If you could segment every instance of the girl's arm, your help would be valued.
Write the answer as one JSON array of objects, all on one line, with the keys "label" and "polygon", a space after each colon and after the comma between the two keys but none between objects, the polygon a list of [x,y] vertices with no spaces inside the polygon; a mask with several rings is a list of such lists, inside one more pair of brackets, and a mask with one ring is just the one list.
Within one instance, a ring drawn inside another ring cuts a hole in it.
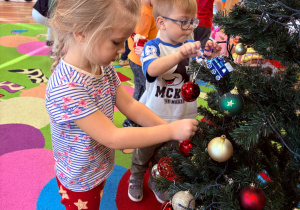
[{"label": "girl's arm", "polygon": [[130,95],[125,89],[122,85],[120,85],[117,90],[116,106],[118,107],[118,108],[125,116],[139,125],[143,127],[147,127],[165,124],[168,124],[168,122],[164,120],[155,114],[147,107],[143,104],[138,101],[137,101],[132,97]]},{"label": "girl's arm", "polygon": [[116,149],[137,148],[141,148],[171,140],[171,139],[182,141],[187,139],[194,135],[197,129],[198,121],[193,119],[178,120],[171,123],[168,123],[160,118],[144,105],[131,97],[121,84],[117,90],[116,105],[120,111],[130,119],[143,126],[154,126],[152,127],[133,127],[117,128],[100,110],[90,115],[74,122],[85,132],[94,139],[104,145],[111,148]]}]

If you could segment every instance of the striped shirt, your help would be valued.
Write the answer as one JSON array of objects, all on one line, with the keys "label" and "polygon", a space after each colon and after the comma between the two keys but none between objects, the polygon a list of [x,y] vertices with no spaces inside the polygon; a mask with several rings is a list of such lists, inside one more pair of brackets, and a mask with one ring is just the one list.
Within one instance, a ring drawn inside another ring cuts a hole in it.
[{"label": "striped shirt", "polygon": [[55,171],[56,175],[62,184],[70,190],[78,192],[87,191],[97,186],[109,176],[112,172],[114,164],[114,150],[107,147],[94,140],[77,126],[74,121],[87,116],[99,110],[107,116],[113,122],[113,113],[117,88],[121,83],[113,66],[103,67],[101,75],[94,75],[73,66],[61,60],[48,81],[45,100],[46,100],[46,108],[50,118],[52,140],[52,144],[55,162]]}]

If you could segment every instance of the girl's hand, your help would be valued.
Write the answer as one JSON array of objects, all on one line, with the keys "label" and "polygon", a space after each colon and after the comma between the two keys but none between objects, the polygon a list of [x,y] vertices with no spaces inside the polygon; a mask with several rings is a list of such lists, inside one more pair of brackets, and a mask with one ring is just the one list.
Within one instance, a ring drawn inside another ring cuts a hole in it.
[{"label": "girl's hand", "polygon": [[199,50],[201,46],[200,42],[198,41],[194,42],[189,42],[185,44],[180,47],[178,52],[180,57],[180,60],[182,60],[186,58],[196,57],[201,56],[201,52],[199,52]]},{"label": "girl's hand", "polygon": [[206,43],[206,44],[205,48],[204,53],[207,57],[208,59],[213,58],[220,55],[221,49],[222,49],[221,45],[220,45],[213,41],[209,40]]},{"label": "girl's hand", "polygon": [[183,141],[188,139],[195,135],[196,130],[197,132],[199,122],[197,120],[193,119],[184,119],[182,120],[177,120],[170,123],[171,127],[172,137],[172,139],[180,141]]}]

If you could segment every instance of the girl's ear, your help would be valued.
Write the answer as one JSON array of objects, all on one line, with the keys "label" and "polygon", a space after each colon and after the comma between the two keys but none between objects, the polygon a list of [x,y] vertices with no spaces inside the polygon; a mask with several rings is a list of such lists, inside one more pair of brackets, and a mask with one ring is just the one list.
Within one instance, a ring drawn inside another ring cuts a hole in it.
[{"label": "girl's ear", "polygon": [[73,32],[73,35],[76,40],[80,42],[84,42],[86,37],[84,33],[82,32]]},{"label": "girl's ear", "polygon": [[158,16],[156,20],[156,23],[159,30],[165,30],[165,21],[164,23],[165,19],[161,16]]}]

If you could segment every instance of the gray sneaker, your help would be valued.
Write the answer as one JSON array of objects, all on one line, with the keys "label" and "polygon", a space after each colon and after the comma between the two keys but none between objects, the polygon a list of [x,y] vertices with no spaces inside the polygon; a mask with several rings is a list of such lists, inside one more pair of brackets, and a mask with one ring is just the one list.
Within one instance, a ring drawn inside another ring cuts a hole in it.
[{"label": "gray sneaker", "polygon": [[131,200],[135,202],[140,202],[143,198],[143,179],[137,179],[131,176],[130,175],[128,191],[128,195]]},{"label": "gray sneaker", "polygon": [[170,193],[166,192],[163,193],[155,190],[154,182],[151,181],[149,177],[148,184],[149,188],[152,190],[158,202],[162,203],[162,204],[167,201],[169,200],[169,194]]}]

